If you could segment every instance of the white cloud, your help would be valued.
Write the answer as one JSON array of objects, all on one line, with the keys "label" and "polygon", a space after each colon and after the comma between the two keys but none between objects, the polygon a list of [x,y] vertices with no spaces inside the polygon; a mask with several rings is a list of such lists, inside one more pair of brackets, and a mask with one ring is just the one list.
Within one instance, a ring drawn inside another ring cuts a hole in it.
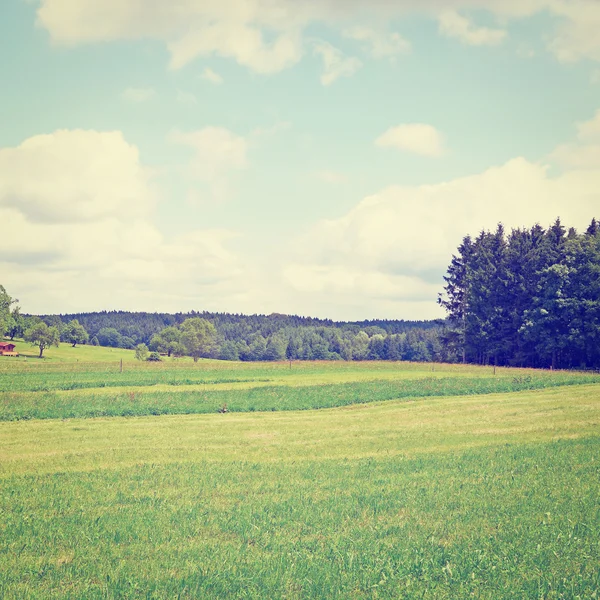
[{"label": "white cloud", "polygon": [[176,98],[178,103],[185,106],[195,106],[198,102],[196,96],[192,93],[181,90],[177,90],[177,94]]},{"label": "white cloud", "polygon": [[314,52],[322,58],[323,62],[323,72],[320,79],[322,84],[325,86],[331,85],[334,81],[341,77],[351,77],[362,65],[361,61],[354,57],[349,57],[345,55],[341,51],[325,41],[319,41],[314,44]]},{"label": "white cloud", "polygon": [[487,45],[498,45],[504,40],[507,34],[505,30],[482,27],[477,27],[467,18],[454,11],[450,10],[441,13],[439,17],[439,28],[441,33],[448,37],[456,38],[468,45],[478,46]]},{"label": "white cloud", "polygon": [[[210,191],[211,199],[217,201],[226,197],[228,188],[227,177],[231,171],[244,169],[247,165],[247,157],[248,143],[245,138],[237,135],[227,129],[219,127],[208,127],[198,131],[188,132],[174,132],[168,137],[172,143],[187,146],[193,150],[193,155],[187,169],[187,174],[192,178],[208,184]],[[198,204],[200,196],[196,190],[187,199],[192,204]]]},{"label": "white cloud", "polygon": [[411,53],[411,44],[398,33],[394,32],[390,33],[378,31],[365,27],[357,26],[345,31],[344,36],[362,42],[372,57],[377,59],[386,58],[392,58],[398,55]]},{"label": "white cloud", "polygon": [[352,313],[363,307],[362,314],[419,318],[436,316],[435,299],[443,284],[441,277],[462,238],[467,234],[477,235],[482,228],[493,229],[502,221],[507,228],[533,225],[538,222],[548,226],[559,215],[565,224],[585,228],[600,206],[600,170],[574,170],[552,178],[546,166],[518,158],[479,174],[436,185],[388,188],[365,199],[345,215],[337,219],[321,221],[297,241],[297,251],[283,270],[284,279],[302,300],[314,306],[339,306]]},{"label": "white cloud", "polygon": [[218,304],[215,298],[235,298],[247,288],[246,267],[227,247],[235,233],[224,230],[195,230],[168,241],[153,222],[157,194],[148,179],[148,171],[140,162],[137,149],[125,141],[121,133],[73,130],[32,137],[16,147],[0,149],[0,221],[3,226],[3,241],[6,247],[19,249],[13,252],[3,252],[0,261],[4,284],[18,292],[28,311],[98,309],[123,307],[173,310]]},{"label": "white cloud", "polygon": [[443,154],[443,138],[440,132],[434,127],[428,124],[416,123],[411,124],[403,124],[389,129],[375,141],[376,145],[380,147],[391,147],[425,156],[433,157],[437,157]]},{"label": "white cloud", "polygon": [[201,130],[192,132],[173,132],[170,136],[171,142],[188,146],[194,150],[194,156],[190,164],[191,174],[200,179],[210,180],[224,171],[231,169],[244,169],[247,165],[247,143],[245,139],[224,128],[218,127],[208,127]]},{"label": "white cloud", "polygon": [[154,197],[148,179],[148,174],[140,162],[137,148],[127,143],[120,132],[101,132],[77,130],[61,130],[52,134],[35,136],[26,140],[18,147],[0,149],[0,205],[13,207],[33,222],[79,222],[120,215],[136,217],[142,214]]},{"label": "white cloud", "polygon": [[553,151],[550,157],[553,161],[566,168],[589,169],[600,170],[600,110],[598,110],[592,119],[576,124],[578,141],[560,145]]},{"label": "white cloud", "polygon": [[294,0],[179,0],[172,2],[158,2],[152,0],[61,0],[39,0],[38,23],[48,30],[54,42],[68,45],[125,39],[156,39],[164,42],[169,47],[172,68],[181,68],[198,57],[214,55],[228,57],[259,73],[273,73],[297,64],[303,53],[303,31],[312,24],[319,23],[344,29],[375,22],[387,25],[409,15],[423,15],[436,19],[442,15],[445,32],[472,44],[498,43],[503,36],[502,30],[475,27],[458,14],[465,11],[485,11],[505,22],[527,18],[546,11],[558,20],[557,32],[550,37],[549,48],[560,60],[565,62],[588,58],[600,62],[600,3],[595,0],[395,0],[308,0],[301,2]]},{"label": "white cloud", "polygon": [[220,85],[224,83],[223,77],[207,66],[204,70],[201,76],[204,79],[215,85]]},{"label": "white cloud", "polygon": [[152,88],[137,88],[129,87],[122,92],[122,98],[128,102],[136,104],[145,102],[151,99],[155,94],[155,90]]},{"label": "white cloud", "polygon": [[300,38],[295,32],[282,32],[273,42],[265,43],[262,30],[244,23],[225,21],[225,22],[207,24],[187,33],[180,38],[168,44],[171,55],[170,68],[180,69],[198,57],[217,55],[235,59],[239,64],[247,67],[256,72],[266,74],[278,72],[293,65],[300,60],[302,53]]},{"label": "white cloud", "polygon": [[372,299],[382,299],[410,301],[419,301],[428,300],[435,296],[439,289],[439,285],[427,283],[415,275],[398,275],[374,271],[368,271],[348,265],[290,264],[284,268],[284,278],[293,288],[301,292],[317,294],[324,293],[329,294],[350,295],[357,294]]},{"label": "white cloud", "polygon": [[319,222],[297,241],[296,251],[281,272],[298,301],[314,307],[313,312],[335,311],[337,306],[344,307],[338,318],[351,318],[362,313],[390,317],[401,315],[405,318],[433,318],[441,315],[435,305],[435,299],[443,284],[441,276],[462,238],[467,234],[476,235],[483,229],[494,229],[500,221],[509,229],[513,227],[529,227],[536,223],[547,226],[558,216],[568,225],[583,229],[597,213],[600,203],[600,110],[590,120],[576,124],[578,141],[560,146],[549,158],[554,162],[560,161],[565,169],[559,176],[551,176],[549,166],[518,158],[478,174],[449,181],[441,184],[405,187],[393,186],[366,198],[343,217]]},{"label": "white cloud", "polygon": [[591,120],[577,124],[578,135],[578,139],[585,142],[595,140],[600,141],[600,108]]},{"label": "white cloud", "polygon": [[559,61],[566,63],[573,62],[586,58],[600,62],[600,11],[600,3],[595,0],[556,0],[551,3],[551,12],[563,19],[562,24],[554,37],[549,44],[549,49],[555,54]]},{"label": "white cloud", "polygon": [[557,147],[552,153],[550,157],[555,162],[566,168],[587,169],[598,169],[600,164],[600,144],[587,144],[583,145],[575,143],[570,144],[563,144]]}]

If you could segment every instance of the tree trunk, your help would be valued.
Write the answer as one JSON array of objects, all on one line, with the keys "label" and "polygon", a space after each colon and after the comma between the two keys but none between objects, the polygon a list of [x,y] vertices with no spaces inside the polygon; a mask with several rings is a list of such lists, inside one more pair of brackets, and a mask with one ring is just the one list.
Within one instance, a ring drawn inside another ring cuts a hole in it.
[{"label": "tree trunk", "polygon": [[40,358],[42,358],[44,347],[40,345],[39,359]]}]

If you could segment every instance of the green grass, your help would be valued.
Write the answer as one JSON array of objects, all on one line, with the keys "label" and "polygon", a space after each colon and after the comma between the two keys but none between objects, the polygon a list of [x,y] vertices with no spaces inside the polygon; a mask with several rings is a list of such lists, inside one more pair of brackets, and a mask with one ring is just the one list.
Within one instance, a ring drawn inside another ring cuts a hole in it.
[{"label": "green grass", "polygon": [[[440,458],[424,457],[404,460],[356,461],[344,465],[306,461],[295,465],[221,463],[178,463],[166,467],[143,465],[125,471],[12,479],[7,529],[2,544],[7,553],[6,574],[0,585],[2,597],[75,598],[454,598],[591,598],[600,585],[598,573],[598,531],[597,486],[590,483],[596,475],[597,446],[589,442],[553,442],[530,448],[483,449]],[[31,488],[44,487],[45,495],[32,501]]]},{"label": "green grass", "polygon": [[241,363],[218,361],[185,362],[173,360],[156,364],[135,362],[126,365],[122,373],[118,363],[104,361],[104,349],[87,348],[98,360],[94,362],[68,363],[35,361],[21,362],[8,361],[0,363],[0,421],[4,420],[209,413],[216,412],[226,405],[230,412],[243,412],[319,409],[386,400],[507,392],[600,382],[600,375],[568,372],[557,372],[438,364],[373,362],[359,363],[331,362],[293,363]]},{"label": "green grass", "polygon": [[0,420],[5,420],[205,413],[216,412],[226,405],[229,411],[240,412],[319,409],[385,400],[504,392],[600,382],[600,375],[579,373],[542,371],[440,364],[375,362],[357,363],[336,362],[290,363],[242,363],[208,360],[197,362],[169,360],[156,364],[135,361],[126,365],[121,373],[120,363],[105,360],[105,349],[86,347],[86,352],[97,360],[93,362],[0,361]]},{"label": "green grass", "polygon": [[[0,361],[0,599],[280,598],[581,599],[598,597],[600,586],[600,389],[597,375],[498,369],[453,365],[350,363],[242,364],[238,363],[170,361],[156,365],[128,362],[123,374],[102,349],[89,349],[88,361],[46,360]],[[215,414],[225,402],[231,413]]]},{"label": "green grass", "polygon": [[397,402],[299,413],[178,416],[132,419],[52,420],[0,424],[1,487],[0,595],[5,598],[572,598],[591,598],[600,585],[599,441],[600,389],[596,386],[577,387],[463,398],[431,398],[409,403]]},{"label": "green grass", "polygon": [[[464,377],[423,377],[411,379],[379,380],[346,383],[311,385],[266,385],[259,380],[229,379],[215,380],[205,379],[203,385],[181,385],[185,380],[195,384],[195,379],[173,379],[173,385],[163,385],[159,391],[154,386],[126,388],[122,387],[110,394],[112,384],[124,386],[122,381],[105,381],[108,390],[89,390],[93,383],[70,378],[58,386],[56,381],[46,381],[37,392],[12,392],[2,394],[0,401],[0,420],[45,419],[114,416],[130,416],[215,413],[226,407],[229,412],[278,411],[320,409],[397,399],[415,399],[434,396],[455,396],[474,395],[589,384],[600,380],[596,375],[563,374],[537,376],[472,378]],[[12,390],[16,389],[20,381],[12,380]],[[56,388],[70,392],[44,392]],[[135,377],[135,386],[139,386],[141,380]]]},{"label": "green grass", "polygon": [[95,347],[87,345],[79,346],[73,348],[71,344],[60,343],[59,347],[52,347],[44,350],[42,359],[39,359],[39,349],[31,344],[23,341],[22,339],[16,339],[12,341],[16,346],[15,351],[19,352],[20,357],[0,357],[0,362],[36,362],[51,363],[56,362],[61,363],[68,362],[118,362],[122,359],[125,361],[131,361],[135,360],[135,352],[132,350],[127,350],[116,348]]}]

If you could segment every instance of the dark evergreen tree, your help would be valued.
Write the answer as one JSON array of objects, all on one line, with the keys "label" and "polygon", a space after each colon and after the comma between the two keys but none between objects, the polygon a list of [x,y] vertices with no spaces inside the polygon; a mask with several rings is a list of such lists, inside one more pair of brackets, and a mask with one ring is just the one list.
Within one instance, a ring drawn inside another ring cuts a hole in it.
[{"label": "dark evergreen tree", "polygon": [[[595,218],[583,236],[571,229],[568,233],[558,218],[547,231],[537,224],[529,230],[515,229],[507,236],[500,225],[494,233],[483,232],[473,241],[466,237],[448,269],[444,296],[439,301],[447,310],[451,327],[440,335],[447,345],[447,349],[460,348],[465,359],[472,362],[555,368],[582,367],[600,367],[600,234]],[[435,356],[437,351],[431,345],[430,352]]]}]

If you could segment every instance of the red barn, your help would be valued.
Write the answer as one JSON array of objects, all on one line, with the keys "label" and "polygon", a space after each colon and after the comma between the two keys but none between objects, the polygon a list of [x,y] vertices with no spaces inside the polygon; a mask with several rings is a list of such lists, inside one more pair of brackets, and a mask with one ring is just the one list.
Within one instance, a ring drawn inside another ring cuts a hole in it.
[{"label": "red barn", "polygon": [[0,356],[18,356],[18,354],[15,350],[15,344],[10,343],[6,342],[0,342]]}]

